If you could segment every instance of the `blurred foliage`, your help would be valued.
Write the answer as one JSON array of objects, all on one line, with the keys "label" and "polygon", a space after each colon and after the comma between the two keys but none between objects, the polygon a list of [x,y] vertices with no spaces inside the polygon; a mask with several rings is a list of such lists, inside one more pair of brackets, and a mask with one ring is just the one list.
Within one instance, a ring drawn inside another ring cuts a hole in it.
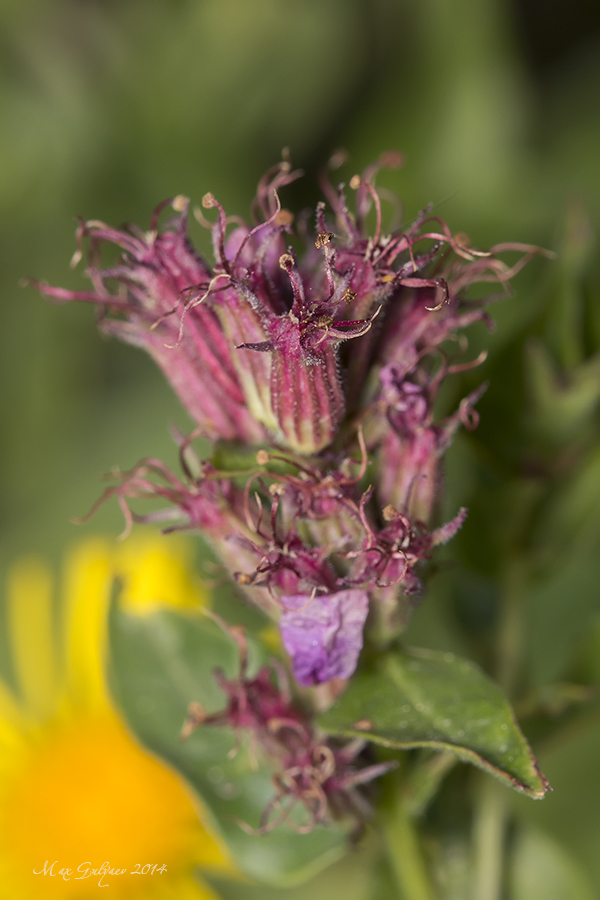
[{"label": "blurred foliage", "polygon": [[[232,211],[246,215],[256,181],[286,145],[308,177],[291,188],[283,203],[314,205],[316,171],[338,145],[351,151],[345,180],[389,146],[403,150],[408,165],[381,180],[402,197],[407,219],[430,200],[455,229],[468,232],[476,245],[519,239],[557,250],[556,262],[534,260],[517,279],[515,296],[495,305],[496,333],[473,329],[470,339],[474,357],[484,345],[491,353],[485,367],[457,378],[455,400],[484,377],[492,384],[480,404],[481,428],[458,438],[447,459],[448,512],[469,505],[469,521],[448,552],[409,631],[410,642],[475,658],[530,710],[531,737],[548,735],[548,722],[565,726],[536,750],[556,793],[540,804],[510,800],[517,815],[514,897],[535,896],[533,873],[555,871],[545,896],[589,896],[600,889],[600,776],[600,721],[591,695],[568,689],[543,702],[535,693],[551,682],[584,687],[600,682],[598,571],[600,544],[600,300],[598,250],[600,215],[600,13],[594,0],[419,0],[303,0],[51,0],[4,0],[0,14],[0,198],[2,377],[0,564],[27,550],[56,556],[74,530],[68,518],[86,511],[101,490],[96,475],[151,454],[175,463],[167,422],[189,423],[148,359],[126,347],[97,338],[91,311],[79,306],[54,308],[18,282],[28,275],[71,287],[82,286],[81,272],[69,273],[75,215],[144,224],[158,200],[182,192],[197,200],[209,189]],[[434,834],[443,801],[464,794],[464,776],[453,770],[430,820]],[[448,885],[460,879],[464,846],[441,848]],[[120,530],[118,511],[107,506],[89,529]],[[362,896],[385,896],[387,875],[382,868],[380,889],[355,878],[352,889]],[[324,873],[311,891],[312,897],[331,895],[331,874]],[[253,897],[252,888],[234,887],[232,895]],[[457,801],[457,834],[464,830]]]}]

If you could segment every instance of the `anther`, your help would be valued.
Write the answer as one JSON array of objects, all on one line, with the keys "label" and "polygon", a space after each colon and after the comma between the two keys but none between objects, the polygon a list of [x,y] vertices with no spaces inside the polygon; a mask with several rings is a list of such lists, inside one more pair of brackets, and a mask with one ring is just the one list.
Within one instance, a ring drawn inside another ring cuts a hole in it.
[{"label": "anther", "polygon": [[186,740],[193,732],[199,726],[206,720],[206,714],[204,709],[200,703],[193,701],[188,705],[188,716],[185,721],[180,733],[180,740]]},{"label": "anther", "polygon": [[178,195],[174,197],[171,203],[173,209],[177,212],[183,212],[189,202],[189,198],[184,195]]},{"label": "anther", "polygon": [[328,165],[331,170],[335,170],[341,167],[348,159],[349,154],[346,150],[342,149],[337,149],[332,155],[329,160]]},{"label": "anther", "polygon": [[293,223],[294,219],[294,214],[290,211],[286,209],[281,209],[274,219],[273,224],[277,226],[289,226]]},{"label": "anther", "polygon": [[395,520],[399,514],[397,510],[390,504],[389,504],[383,509],[382,514],[385,521],[390,522]]},{"label": "anther", "polygon": [[330,232],[320,232],[317,236],[315,243],[315,248],[320,249],[329,243],[334,238],[334,234]]}]

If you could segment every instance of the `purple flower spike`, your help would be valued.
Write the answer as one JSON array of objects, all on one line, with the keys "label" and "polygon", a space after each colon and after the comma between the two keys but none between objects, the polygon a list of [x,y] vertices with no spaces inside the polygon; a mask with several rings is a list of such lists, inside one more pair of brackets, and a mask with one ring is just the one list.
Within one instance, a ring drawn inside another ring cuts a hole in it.
[{"label": "purple flower spike", "polygon": [[[247,599],[279,624],[298,681],[306,686],[351,677],[357,664],[369,608],[368,638],[383,647],[404,628],[421,590],[421,563],[460,529],[466,512],[438,528],[442,488],[442,458],[459,426],[475,428],[479,416],[474,408],[486,385],[465,396],[454,413],[440,420],[435,405],[446,377],[477,367],[486,356],[461,358],[467,346],[459,332],[478,321],[492,325],[485,307],[496,296],[469,287],[493,282],[504,288],[538,249],[524,244],[500,244],[486,252],[474,249],[428,209],[400,230],[389,227],[375,183],[376,172],[402,162],[398,153],[386,154],[348,183],[356,198],[351,212],[343,186],[322,185],[330,206],[318,202],[313,230],[281,205],[279,191],[299,176],[286,156],[260,180],[249,223],[228,214],[210,191],[194,215],[212,234],[214,264],[204,261],[188,236],[189,200],[181,195],[158,205],[146,232],[133,225],[123,232],[95,220],[79,224],[77,262],[86,238],[90,290],[71,291],[32,281],[57,303],[75,300],[96,304],[101,330],[147,351],[159,365],[196,425],[189,437],[177,436],[183,475],[180,479],[156,459],[144,459],[133,470],[119,474],[103,496],[117,496],[129,527],[137,521],[201,530]],[[214,443],[207,459],[200,459],[190,444],[199,435]],[[140,514],[136,502],[154,497],[168,506]],[[105,269],[103,247],[114,244],[122,255]],[[160,226],[160,213],[170,206],[175,215]],[[514,265],[502,261],[505,251],[520,254]]]},{"label": "purple flower spike", "polygon": [[363,642],[363,629],[369,607],[368,594],[363,590],[346,590],[331,594],[315,596],[312,600],[306,595],[283,596],[281,601],[286,608],[280,619],[280,628],[284,645],[292,660],[294,674],[298,682],[304,685],[314,685],[336,678],[348,679],[354,672]]}]

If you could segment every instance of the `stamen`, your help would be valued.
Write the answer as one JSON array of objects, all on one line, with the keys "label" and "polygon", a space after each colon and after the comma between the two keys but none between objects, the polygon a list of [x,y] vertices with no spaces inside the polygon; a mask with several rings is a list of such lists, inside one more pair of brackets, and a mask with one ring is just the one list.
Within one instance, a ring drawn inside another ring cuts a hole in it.
[{"label": "stamen", "polygon": [[202,199],[202,206],[206,209],[217,207],[219,211],[217,222],[212,228],[213,246],[215,257],[226,272],[229,272],[229,263],[226,257],[224,244],[226,235],[227,223],[227,217],[224,209],[211,192],[207,192]]},{"label": "stamen", "polygon": [[[231,279],[229,273],[218,273],[210,281],[206,291],[200,297],[192,298],[185,304],[183,308],[179,326],[178,337],[175,344],[164,344],[167,349],[174,349],[180,346],[183,338],[184,324],[185,319],[189,310],[203,303],[211,294],[219,292],[229,286]],[[213,286],[222,278],[227,279],[227,284],[215,290]],[[195,289],[184,289],[183,293],[189,290]]]},{"label": "stamen", "polygon": [[235,256],[232,265],[232,269],[234,269],[243,250],[250,238],[261,230],[275,223],[282,212],[281,204],[277,192],[273,189],[272,193],[276,202],[276,208],[272,215],[264,222],[260,223],[250,230],[241,243]]},{"label": "stamen", "polygon": [[290,314],[299,314],[305,302],[304,289],[299,273],[292,247],[288,247],[288,252],[282,255],[279,260],[279,264],[281,269],[287,272],[292,288],[294,300]]}]

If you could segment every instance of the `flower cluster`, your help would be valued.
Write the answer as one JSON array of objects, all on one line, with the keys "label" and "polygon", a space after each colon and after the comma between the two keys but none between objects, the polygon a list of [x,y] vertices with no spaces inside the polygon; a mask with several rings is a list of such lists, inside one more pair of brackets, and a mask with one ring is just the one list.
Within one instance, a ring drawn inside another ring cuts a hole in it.
[{"label": "flower cluster", "polygon": [[[254,225],[229,216],[211,193],[203,196],[203,209],[217,211],[213,226],[198,209],[198,221],[211,228],[215,262],[212,267],[194,250],[188,235],[189,201],[181,196],[160,205],[152,217],[149,231],[118,231],[96,220],[79,225],[78,239],[88,238],[90,291],[75,292],[39,284],[41,291],[58,301],[81,300],[97,304],[101,330],[147,350],[161,368],[197,426],[190,438],[178,434],[183,474],[178,477],[157,460],[143,460],[134,470],[122,474],[105,494],[117,494],[128,519],[201,530],[248,598],[278,623],[296,680],[306,686],[352,677],[366,635],[381,646],[403,627],[421,589],[419,567],[437,545],[450,539],[465,519],[464,509],[450,522],[437,528],[441,458],[458,426],[475,427],[480,389],[463,399],[455,413],[439,421],[433,411],[444,378],[483,361],[460,362],[450,357],[451,339],[472,322],[487,321],[486,301],[467,296],[471,284],[489,282],[505,286],[536,248],[508,243],[482,253],[427,209],[408,227],[387,234],[375,180],[380,167],[400,164],[397,154],[387,154],[349,183],[357,198],[352,212],[343,186],[322,185],[329,204],[318,203],[314,232],[302,216],[294,232],[294,216],[280,205],[279,190],[299,176],[285,159],[260,181],[254,205]],[[129,509],[129,499],[160,496],[168,506],[144,516]],[[114,243],[124,251],[117,265],[101,268],[101,244]],[[211,459],[198,459],[190,442],[198,434],[214,442]],[[511,267],[499,259],[500,252],[518,251],[520,260]],[[159,228],[159,214],[170,205],[175,217]],[[465,342],[453,344],[464,354]]]},{"label": "flower cluster", "polygon": [[[336,746],[323,735],[319,735],[308,716],[293,704],[285,671],[282,666],[264,667],[252,679],[248,675],[248,655],[244,632],[220,622],[240,647],[240,675],[231,681],[218,669],[214,675],[227,699],[227,707],[215,714],[207,715],[199,703],[192,703],[181,736],[185,739],[201,725],[230,726],[238,739],[245,733],[249,735],[251,757],[255,758],[257,745],[274,760],[278,773],[274,779],[276,793],[264,812],[258,830],[244,822],[238,823],[249,833],[266,833],[284,822],[299,833],[307,833],[317,825],[329,823],[331,811],[360,819],[371,815],[371,810],[366,798],[356,789],[397,766],[394,761],[364,766],[356,763],[367,742],[358,738],[343,746]],[[298,821],[293,814],[297,805],[304,809],[304,820]]]}]

